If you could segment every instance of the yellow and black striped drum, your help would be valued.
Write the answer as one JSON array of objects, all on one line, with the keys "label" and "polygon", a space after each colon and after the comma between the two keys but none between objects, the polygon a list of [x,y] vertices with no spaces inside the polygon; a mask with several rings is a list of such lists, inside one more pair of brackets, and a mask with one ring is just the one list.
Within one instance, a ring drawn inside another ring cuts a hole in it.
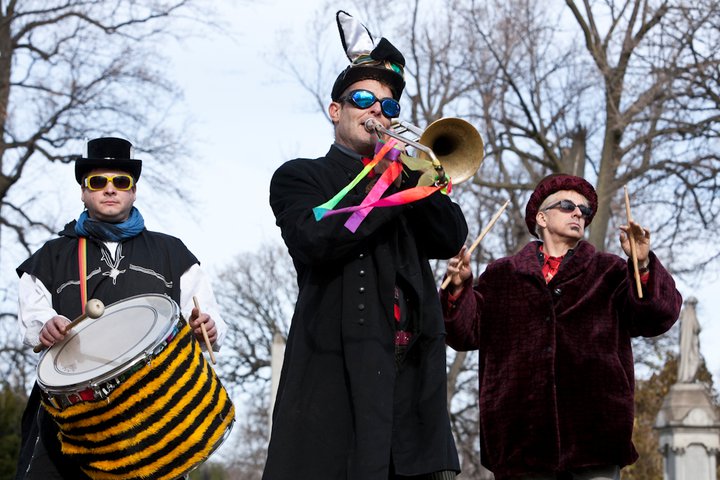
[{"label": "yellow and black striped drum", "polygon": [[59,427],[62,452],[76,461],[87,475],[96,480],[177,479],[205,461],[227,436],[234,421],[234,407],[227,393],[205,358],[186,321],[181,317],[177,304],[165,295],[153,294],[133,297],[107,306],[101,317],[80,322],[63,340],[46,351],[37,368],[38,383],[44,391],[43,405]]}]

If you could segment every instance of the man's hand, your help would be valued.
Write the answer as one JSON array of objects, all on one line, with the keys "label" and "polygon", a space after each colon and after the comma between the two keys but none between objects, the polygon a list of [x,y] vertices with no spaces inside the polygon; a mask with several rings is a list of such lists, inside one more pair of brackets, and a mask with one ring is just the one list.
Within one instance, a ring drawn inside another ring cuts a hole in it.
[{"label": "man's hand", "polygon": [[51,347],[56,343],[64,339],[66,333],[65,329],[70,322],[70,320],[63,316],[55,316],[46,322],[41,330],[39,338],[40,342],[46,347]]},{"label": "man's hand", "polygon": [[626,255],[630,258],[631,252],[630,240],[629,235],[632,235],[635,242],[636,255],[639,268],[647,267],[649,262],[650,240],[650,231],[644,228],[634,221],[629,221],[630,225],[622,225],[619,227],[621,231],[619,237],[621,246]]},{"label": "man's hand", "polygon": [[214,344],[217,339],[217,331],[214,320],[206,313],[200,313],[197,307],[192,310],[191,316],[189,320],[189,324],[195,336],[202,346],[205,342],[202,330],[201,325],[204,324],[209,339],[211,344]]},{"label": "man's hand", "polygon": [[[390,152],[376,164],[373,170],[378,177],[382,175],[392,164],[396,164],[395,168],[399,169],[399,172],[393,183],[398,188],[401,186],[403,173],[402,168],[402,163],[399,157],[395,160],[391,160],[387,158],[390,154]],[[390,151],[395,150],[395,147]]]},{"label": "man's hand", "polygon": [[459,294],[465,281],[471,276],[470,261],[470,255],[467,251],[467,247],[464,245],[459,253],[448,261],[447,270],[446,274],[451,280],[448,286],[448,293],[455,295]]}]

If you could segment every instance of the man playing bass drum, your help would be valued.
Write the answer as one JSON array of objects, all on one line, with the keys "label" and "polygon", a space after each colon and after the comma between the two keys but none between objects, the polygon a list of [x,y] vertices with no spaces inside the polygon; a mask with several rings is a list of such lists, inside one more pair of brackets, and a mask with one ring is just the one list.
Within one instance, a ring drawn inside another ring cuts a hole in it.
[{"label": "man playing bass drum", "polygon": [[[220,315],[212,288],[197,259],[178,238],[146,230],[142,216],[134,204],[142,166],[141,160],[131,158],[132,143],[122,138],[106,137],[90,140],[87,145],[87,157],[76,159],[74,176],[81,187],[81,196],[85,209],[79,217],[66,225],[57,238],[49,241],[18,267],[19,281],[19,320],[24,343],[29,346],[39,344],[50,347],[65,337],[65,328],[70,320],[79,316],[84,305],[81,295],[81,285],[86,282],[88,298],[97,298],[107,305],[134,295],[153,293],[165,294],[177,303],[199,341],[204,343],[201,325],[204,325],[214,350],[219,349],[227,328]],[[36,383],[23,416],[23,440],[16,478],[32,480],[79,480],[88,478],[72,460],[60,452],[57,427],[40,405],[41,391]],[[81,239],[85,239],[86,279],[80,278],[79,251]],[[199,298],[204,310],[201,314],[193,304],[193,296]]]}]

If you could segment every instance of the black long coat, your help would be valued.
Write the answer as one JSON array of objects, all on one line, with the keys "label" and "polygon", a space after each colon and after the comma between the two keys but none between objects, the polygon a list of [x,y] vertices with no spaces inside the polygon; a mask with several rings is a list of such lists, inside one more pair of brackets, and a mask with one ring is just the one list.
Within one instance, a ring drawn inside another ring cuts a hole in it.
[{"label": "black long coat", "polygon": [[[348,214],[333,215],[316,222],[311,209],[325,202],[349,183],[362,170],[362,163],[333,146],[325,158],[291,160],[274,173],[270,188],[270,203],[298,274],[299,293],[289,335],[273,417],[273,428],[264,475],[264,480],[299,479],[387,480],[391,461],[397,474],[410,475],[460,468],[447,414],[445,333],[436,284],[427,259],[451,257],[459,251],[467,236],[467,226],[460,208],[439,191],[424,200],[405,206],[374,209],[354,234],[344,227]],[[401,284],[410,302],[415,333],[402,369],[397,373],[395,363],[393,297],[395,283]],[[362,180],[336,208],[361,204],[369,180]],[[410,185],[418,180],[414,173],[403,182]]]}]

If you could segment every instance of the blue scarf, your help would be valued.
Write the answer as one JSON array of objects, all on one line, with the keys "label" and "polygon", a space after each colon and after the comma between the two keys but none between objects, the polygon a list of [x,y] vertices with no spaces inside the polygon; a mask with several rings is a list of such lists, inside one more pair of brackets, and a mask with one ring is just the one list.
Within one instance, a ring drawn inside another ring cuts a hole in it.
[{"label": "blue scarf", "polygon": [[116,242],[136,236],[144,230],[144,220],[137,208],[132,207],[129,217],[126,221],[116,224],[99,221],[89,217],[87,210],[80,215],[75,226],[75,231],[79,236],[92,238],[104,241],[111,241]]}]

